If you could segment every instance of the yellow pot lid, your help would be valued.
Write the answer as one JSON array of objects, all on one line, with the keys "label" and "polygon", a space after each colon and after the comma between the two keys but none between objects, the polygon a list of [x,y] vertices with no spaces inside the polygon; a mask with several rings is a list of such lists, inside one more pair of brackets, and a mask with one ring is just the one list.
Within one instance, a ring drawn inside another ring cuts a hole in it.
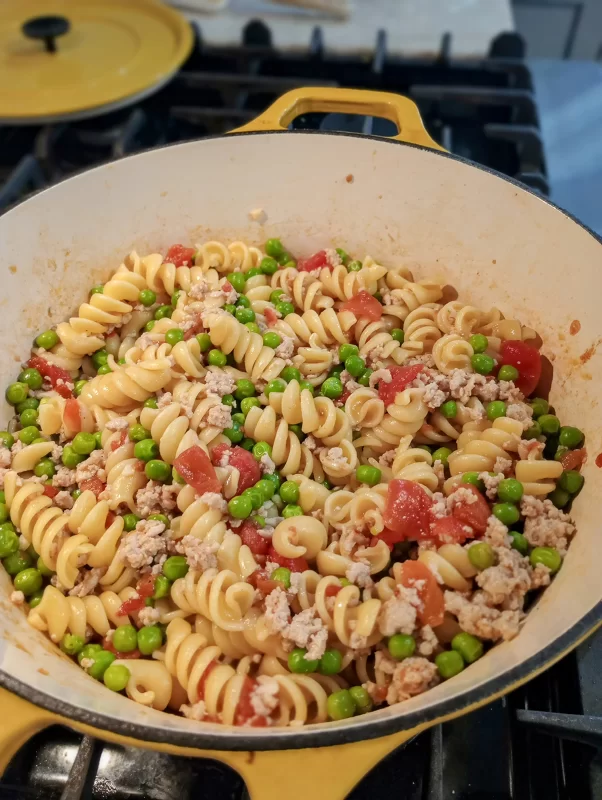
[{"label": "yellow pot lid", "polygon": [[167,81],[177,70],[189,54],[193,43],[193,32],[187,20],[176,11],[155,0],[1,0],[0,9],[0,121],[35,122],[115,107],[149,93]]}]

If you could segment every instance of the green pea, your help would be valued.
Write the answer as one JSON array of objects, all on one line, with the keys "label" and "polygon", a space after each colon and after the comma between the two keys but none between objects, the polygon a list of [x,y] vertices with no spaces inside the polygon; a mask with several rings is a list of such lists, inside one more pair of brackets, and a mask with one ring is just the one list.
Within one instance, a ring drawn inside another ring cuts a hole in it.
[{"label": "green pea", "polygon": [[185,576],[189,569],[189,567],[184,556],[171,556],[164,562],[162,570],[165,577],[171,581],[174,581]]},{"label": "green pea", "polygon": [[501,481],[498,486],[498,496],[501,501],[509,503],[518,503],[521,499],[524,493],[524,489],[522,483],[515,479],[508,478]]},{"label": "green pea", "polygon": [[479,354],[483,353],[487,350],[488,346],[488,341],[487,337],[481,334],[475,334],[470,337],[469,342],[472,347],[475,354]]},{"label": "green pea", "polygon": [[124,665],[111,664],[104,670],[103,681],[108,689],[115,692],[123,691],[126,687],[130,679],[131,675],[130,670]]},{"label": "green pea", "polygon": [[40,572],[35,568],[28,568],[18,573],[14,578],[14,585],[16,590],[23,592],[23,594],[27,596],[41,589],[43,580]]},{"label": "green pea", "polygon": [[141,519],[138,515],[131,513],[123,515],[124,526],[124,530],[128,532],[135,530],[137,524]]},{"label": "green pea", "polygon": [[42,589],[29,597],[27,601],[30,609],[37,607],[41,602],[43,598],[44,593]]},{"label": "green pea", "polygon": [[580,446],[584,439],[584,435],[582,431],[576,427],[564,426],[560,429],[559,440],[559,445],[574,449]]},{"label": "green pea", "polygon": [[533,410],[533,417],[536,419],[544,415],[547,415],[549,411],[549,402],[542,398],[534,398],[531,403],[531,406]]},{"label": "green pea", "polygon": [[222,367],[226,366],[227,359],[226,355],[219,350],[213,349],[209,351],[207,358],[210,365],[215,366]]},{"label": "green pea", "polygon": [[307,651],[303,648],[295,648],[288,654],[288,666],[290,671],[297,674],[310,673],[316,672],[319,662],[318,660],[309,660],[305,658]]},{"label": "green pea", "polygon": [[440,408],[440,411],[445,418],[451,419],[455,418],[457,414],[457,402],[453,400],[449,400],[442,404]]},{"label": "green pea", "polygon": [[165,339],[166,343],[173,347],[184,339],[184,332],[179,328],[174,328],[169,330],[165,334]]},{"label": "green pea", "polygon": [[267,480],[267,476],[259,480],[256,484],[254,488],[259,490],[262,494],[264,498],[264,501],[271,499],[274,494],[276,490],[275,484],[271,480]]},{"label": "green pea", "polygon": [[261,330],[256,322],[247,322],[249,323],[245,323],[245,327],[246,327],[252,332],[257,334],[261,334]]},{"label": "green pea", "polygon": [[298,501],[300,492],[299,491],[299,486],[294,481],[286,480],[280,488],[280,496],[283,501],[288,504],[294,504]]},{"label": "green pea", "polygon": [[72,490],[71,495],[74,500],[76,500],[81,496],[82,492],[80,489],[76,488],[77,489]]},{"label": "green pea", "polygon": [[533,567],[540,563],[549,568],[551,573],[556,573],[560,568],[562,564],[562,558],[557,549],[552,547],[535,547],[530,554],[530,562]]},{"label": "green pea", "polygon": [[270,295],[269,300],[274,305],[280,301],[280,299],[285,293],[284,291],[280,289],[275,289],[277,290],[272,291]]},{"label": "green pea", "polygon": [[138,631],[137,640],[138,648],[143,655],[150,655],[156,650],[162,646],[163,638],[161,630],[158,626],[155,625],[151,626],[145,626]]},{"label": "green pea", "polygon": [[529,429],[523,433],[523,438],[526,440],[538,439],[542,435],[542,431],[540,425],[536,420]]},{"label": "green pea", "polygon": [[0,431],[0,444],[9,449],[14,445],[14,436],[7,431]]},{"label": "green pea", "polygon": [[[28,409],[38,409],[40,404],[39,400],[33,397],[29,397],[20,403],[15,407],[17,413],[20,414],[24,411]],[[44,402],[47,402],[47,398],[43,398]]]},{"label": "green pea", "polygon": [[447,467],[448,463],[448,459],[452,452],[449,448],[445,447],[440,447],[434,451],[432,455],[433,461],[441,461],[444,467]]},{"label": "green pea", "polygon": [[286,366],[282,371],[279,376],[288,383],[293,380],[300,382],[301,380],[301,376],[300,372],[297,368],[290,366]]},{"label": "green pea", "polygon": [[26,383],[15,382],[8,386],[5,393],[5,398],[9,404],[15,406],[23,401],[27,398],[30,389]]},{"label": "green pea", "polygon": [[246,281],[246,277],[244,273],[240,272],[232,272],[227,275],[227,279],[236,292],[240,293],[244,292],[245,285]]},{"label": "green pea", "polygon": [[484,570],[494,565],[495,561],[495,553],[491,545],[485,542],[478,542],[468,547],[468,556],[471,563],[477,570]]},{"label": "green pea", "polygon": [[55,574],[53,570],[45,564],[42,558],[38,557],[36,564],[38,570],[42,576],[46,577],[50,577]]},{"label": "green pea", "polygon": [[39,429],[34,426],[29,426],[19,431],[18,436],[19,440],[25,444],[25,445],[29,445],[33,443],[35,439],[39,437],[40,433]]},{"label": "green pea", "polygon": [[347,268],[348,272],[359,272],[362,268],[362,262],[358,260],[353,260],[347,264]]},{"label": "green pea", "polygon": [[171,581],[164,575],[158,575],[155,579],[153,599],[159,599],[164,597],[169,596],[171,588]]},{"label": "green pea", "polygon": [[287,251],[283,251],[283,252],[277,259],[278,263],[282,266],[288,266],[296,267],[296,263],[291,255]]},{"label": "green pea", "polygon": [[166,528],[170,528],[170,521],[168,517],[163,514],[160,513],[156,514],[149,515],[148,519],[160,522],[164,524]]},{"label": "green pea", "polygon": [[104,286],[102,285],[96,285],[90,290],[90,294],[92,295],[97,294],[103,294],[104,292]]},{"label": "green pea", "polygon": [[291,424],[293,425],[289,425],[289,430],[295,434],[301,441],[305,438],[305,434],[303,432],[301,424]]},{"label": "green pea", "polygon": [[156,397],[150,397],[145,401],[143,405],[146,408],[158,409],[158,403]]},{"label": "green pea", "polygon": [[329,717],[333,720],[340,720],[352,717],[354,715],[356,708],[354,701],[348,690],[344,689],[339,691],[335,692],[328,696],[327,701],[327,710]]},{"label": "green pea", "polygon": [[146,462],[145,473],[148,479],[164,482],[170,479],[171,473],[171,466],[162,460],[154,459]]},{"label": "green pea", "polygon": [[252,309],[243,307],[238,307],[236,311],[235,316],[238,321],[243,324],[255,322],[256,317],[255,313]]},{"label": "green pea", "polygon": [[265,246],[265,250],[268,256],[276,259],[280,257],[285,253],[284,248],[279,238],[271,238],[266,241]]},{"label": "green pea", "polygon": [[171,318],[173,311],[171,305],[161,305],[155,310],[154,315],[154,320],[159,320],[165,318]]},{"label": "green pea", "polygon": [[509,534],[512,540],[511,547],[516,550],[522,555],[527,555],[529,548],[529,544],[527,539],[522,533],[514,531],[509,531]]},{"label": "green pea", "polygon": [[309,391],[312,396],[314,395],[314,388],[309,382],[305,381],[301,381],[300,384],[300,389],[302,392],[305,391]]},{"label": "green pea", "polygon": [[291,571],[284,567],[280,567],[272,571],[270,576],[271,580],[279,581],[284,584],[285,589],[289,589],[291,585]]},{"label": "green pea", "polygon": [[381,482],[382,475],[382,471],[376,467],[368,465],[361,465],[356,468],[356,477],[359,482],[368,484],[370,486],[374,486]]},{"label": "green pea", "polygon": [[345,361],[345,368],[350,375],[355,378],[360,376],[366,370],[366,365],[363,359],[358,356],[349,356]]},{"label": "green pea", "polygon": [[92,354],[91,358],[95,368],[97,369],[104,365],[108,364],[108,352],[104,349],[100,349]]},{"label": "green pea", "polygon": [[461,655],[462,659],[469,664],[473,663],[483,655],[483,643],[476,637],[466,632],[462,632],[454,636],[451,642],[452,649]]},{"label": "green pea", "polygon": [[263,455],[267,455],[271,458],[272,451],[272,447],[268,443],[264,441],[260,441],[255,444],[252,451],[254,457],[259,461]]},{"label": "green pea", "polygon": [[268,481],[272,483],[274,487],[274,493],[278,492],[282,482],[280,476],[275,472],[270,474],[265,474],[262,479],[262,481]]},{"label": "green pea", "polygon": [[126,624],[117,627],[113,635],[112,644],[116,651],[126,653],[135,650],[137,646],[137,632],[135,627],[130,624]]},{"label": "green pea", "polygon": [[560,488],[573,495],[577,494],[581,489],[584,483],[584,478],[577,470],[570,470],[563,472],[560,478],[559,483]]},{"label": "green pea", "polygon": [[510,502],[495,503],[492,509],[492,514],[501,522],[508,527],[518,522],[520,516],[520,512],[514,504]]},{"label": "green pea", "polygon": [[264,496],[260,489],[255,486],[247,489],[243,492],[243,496],[249,497],[251,501],[254,510],[260,509],[264,502]]},{"label": "green pea", "polygon": [[342,667],[342,656],[340,651],[335,648],[328,648],[324,653],[319,662],[317,671],[324,675],[333,675],[339,673]]},{"label": "green pea", "polygon": [[358,713],[365,713],[371,710],[373,706],[372,700],[366,689],[360,686],[349,687],[349,693],[354,703]]},{"label": "green pea", "polygon": [[280,345],[282,341],[281,337],[277,333],[268,331],[263,336],[263,344],[268,347],[275,349]]},{"label": "green pea", "polygon": [[229,394],[222,396],[222,404],[231,407],[235,407],[236,405],[236,401],[233,395]]},{"label": "green pea", "polygon": [[390,655],[397,660],[401,660],[411,656],[415,653],[416,643],[414,637],[410,635],[400,633],[390,637],[387,644]]},{"label": "green pea", "polygon": [[246,397],[242,399],[240,405],[242,413],[246,416],[249,412],[252,407],[261,407],[261,404],[258,398],[254,397]]},{"label": "green pea", "polygon": [[255,387],[251,380],[245,379],[240,379],[236,381],[236,385],[235,396],[237,400],[244,400],[242,399],[253,397],[256,393]]},{"label": "green pea", "polygon": [[78,432],[74,438],[71,444],[74,452],[78,455],[88,455],[96,449],[96,439],[93,434],[84,432]]},{"label": "green pea", "polygon": [[547,435],[552,434],[557,434],[560,429],[560,422],[557,416],[549,414],[544,414],[538,418],[538,423],[543,433]]},{"label": "green pea", "polygon": [[108,374],[112,372],[112,370],[108,364],[104,365],[100,366],[97,371],[98,376],[99,375],[103,375]]},{"label": "green pea", "polygon": [[2,490],[0,490],[0,502],[5,503],[6,501],[6,496],[4,491]]},{"label": "green pea", "polygon": [[517,369],[511,365],[503,365],[500,369],[498,373],[498,380],[503,381],[516,381],[519,377],[519,373]]},{"label": "green pea", "polygon": [[248,309],[251,307],[251,303],[249,299],[245,295],[241,295],[237,301],[236,306]]},{"label": "green pea", "polygon": [[323,383],[321,389],[322,395],[334,400],[340,397],[343,393],[343,385],[339,378],[329,377]]},{"label": "green pea", "polygon": [[5,559],[19,551],[19,537],[15,532],[3,526],[0,529],[0,558]]},{"label": "green pea", "polygon": [[327,377],[335,377],[340,380],[340,376],[344,369],[344,363],[334,366],[330,371]]},{"label": "green pea", "polygon": [[87,382],[87,380],[83,379],[75,381],[74,386],[74,393],[75,397],[81,396],[80,395]]},{"label": "green pea", "polygon": [[131,441],[137,443],[149,439],[151,439],[151,435],[150,431],[140,424],[134,424],[128,431],[128,437]]},{"label": "green pea", "polygon": [[87,669],[88,674],[97,680],[101,680],[107,670],[115,660],[115,656],[112,652],[105,650],[101,650],[92,656],[94,662],[92,666]]},{"label": "green pea", "polygon": [[20,421],[21,425],[25,427],[36,426],[38,419],[38,413],[37,409],[25,409],[20,415]]},{"label": "green pea", "polygon": [[50,350],[59,343],[59,337],[54,330],[47,330],[36,336],[35,343],[37,346],[46,350]]},{"label": "green pea", "polygon": [[223,308],[224,308],[224,311],[233,315],[235,315],[236,311],[236,306],[233,304],[225,304]]},{"label": "green pea", "polygon": [[244,437],[244,433],[241,426],[239,422],[232,421],[232,426],[223,430],[223,434],[234,444],[240,442]]},{"label": "green pea", "polygon": [[134,447],[134,457],[147,463],[148,462],[159,457],[159,445],[152,439],[147,438],[137,441]]},{"label": "green pea", "polygon": [[565,490],[561,488],[557,487],[548,495],[548,499],[552,502],[555,507],[560,508],[564,508],[569,502],[571,498],[570,494]]},{"label": "green pea", "polygon": [[401,344],[403,344],[405,337],[404,331],[400,328],[393,328],[390,332],[390,334],[393,339]]},{"label": "green pea", "polygon": [[253,439],[246,437],[248,438],[244,438],[240,443],[239,446],[248,451],[252,451],[252,449],[255,443]]},{"label": "green pea", "polygon": [[485,488],[484,482],[479,478],[479,473],[475,472],[467,472],[462,475],[462,483],[468,483],[474,485],[479,491],[484,492]]},{"label": "green pea", "polygon": [[250,497],[244,495],[240,495],[231,499],[228,504],[228,509],[231,516],[237,519],[246,519],[251,515],[253,508],[252,502]]},{"label": "green pea", "polygon": [[81,651],[85,644],[84,639],[80,636],[67,633],[63,637],[60,643],[60,649],[67,654],[72,656],[76,655]]},{"label": "green pea", "polygon": [[196,339],[199,345],[201,352],[205,352],[210,349],[211,345],[211,341],[208,333],[196,334]]},{"label": "green pea", "polygon": [[435,663],[442,678],[448,679],[460,673],[464,668],[464,661],[462,655],[455,650],[450,650],[438,654],[435,659]]},{"label": "green pea", "polygon": [[258,515],[254,515],[249,519],[257,525],[258,529],[263,529],[266,525],[266,521],[265,517]]},{"label": "green pea", "polygon": [[138,299],[141,304],[146,307],[152,306],[156,301],[157,297],[154,291],[149,289],[145,289],[140,291]]},{"label": "green pea", "polygon": [[151,332],[154,327],[156,323],[155,320],[150,320],[145,324],[144,329],[145,332]]},{"label": "green pea", "polygon": [[357,345],[345,343],[339,346],[338,354],[341,362],[345,362],[349,357],[354,356],[359,356],[359,349]]},{"label": "green pea", "polygon": [[292,303],[279,301],[276,305],[276,309],[284,318],[290,314],[294,313],[294,307]]},{"label": "green pea", "polygon": [[495,365],[494,359],[486,354],[475,354],[471,356],[471,363],[472,367],[477,374],[487,375],[491,373]]},{"label": "green pea", "polygon": [[287,519],[295,516],[299,516],[303,515],[303,511],[299,505],[286,505],[282,511],[283,518]]},{"label": "green pea", "polygon": [[336,252],[339,256],[340,257],[343,264],[345,265],[349,262],[350,258],[349,254],[344,250],[341,248],[336,248]]},{"label": "green pea", "polygon": [[37,390],[41,388],[43,383],[43,379],[41,374],[36,368],[27,368],[20,373],[18,377],[18,382],[24,383],[28,385],[30,389]]},{"label": "green pea", "polygon": [[81,661],[85,658],[91,658],[97,653],[103,651],[102,645],[95,643],[86,645],[78,652],[77,657],[78,661],[81,666]]},{"label": "green pea", "polygon": [[260,268],[262,273],[268,275],[273,275],[277,271],[279,267],[278,263],[275,259],[268,256],[268,257],[263,258],[260,264]]},{"label": "green pea", "polygon": [[487,418],[491,421],[506,415],[506,404],[502,401],[493,401],[486,404],[486,412]]}]

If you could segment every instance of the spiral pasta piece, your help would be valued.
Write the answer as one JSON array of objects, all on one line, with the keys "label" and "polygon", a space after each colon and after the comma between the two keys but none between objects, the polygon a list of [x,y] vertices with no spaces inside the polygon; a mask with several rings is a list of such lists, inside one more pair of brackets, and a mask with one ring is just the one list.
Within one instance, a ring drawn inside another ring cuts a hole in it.
[{"label": "spiral pasta piece", "polygon": [[458,544],[444,544],[436,550],[425,550],[420,553],[418,560],[424,563],[444,585],[457,591],[466,592],[472,588],[471,578],[479,572],[472,564],[468,556],[467,550]]},{"label": "spiral pasta piece", "polygon": [[412,436],[403,436],[397,448],[391,470],[393,478],[413,481],[420,484],[426,489],[433,492],[438,489],[439,481],[432,467],[432,456],[428,451],[421,448],[411,447]]},{"label": "spiral pasta piece", "polygon": [[309,560],[315,559],[318,553],[326,547],[327,541],[327,532],[325,526],[314,517],[301,515],[284,520],[277,525],[272,535],[272,544],[277,553],[283,557],[292,559],[304,557]]},{"label": "spiral pasta piece", "polygon": [[293,365],[298,368],[304,380],[308,382],[313,386],[318,386],[325,380],[334,362],[333,352],[321,346],[319,341],[316,335],[310,335],[310,343],[308,347],[301,346],[297,349],[297,353],[293,357]]},{"label": "spiral pasta piece", "polygon": [[382,365],[394,364],[401,365],[410,357],[421,354],[423,350],[422,342],[416,341],[402,345],[390,335],[388,323],[382,318],[379,320],[373,321],[366,319],[360,319],[354,327],[353,335],[358,344],[360,354],[366,361],[377,362]]},{"label": "spiral pasta piece", "polygon": [[377,290],[378,282],[387,272],[386,267],[374,263],[369,266],[364,266],[356,272],[349,272],[345,266],[341,265],[335,267],[331,270],[325,267],[320,270],[318,278],[322,293],[336,300],[344,301],[350,299],[361,291],[366,291],[370,294],[374,294]]},{"label": "spiral pasta piece", "polygon": [[469,342],[462,338],[460,334],[454,333],[450,333],[437,340],[433,346],[432,353],[437,368],[446,375],[457,369],[471,369],[471,358],[474,353],[473,349]]},{"label": "spiral pasta piece", "polygon": [[255,591],[251,585],[242,581],[233,571],[210,569],[201,574],[191,569],[185,577],[176,580],[171,589],[171,597],[175,605],[187,612],[201,614],[225,630],[243,630],[245,626],[245,616],[253,604]]},{"label": "spiral pasta piece", "polygon": [[404,322],[408,315],[420,306],[437,302],[442,296],[442,286],[436,282],[427,280],[415,282],[398,277],[397,281],[398,287],[390,290],[388,297],[386,297],[384,313]]},{"label": "spiral pasta piece", "polygon": [[378,397],[378,393],[375,390],[365,387],[353,391],[346,400],[345,405],[345,412],[351,424],[351,427],[355,429],[368,428],[375,428],[382,420],[385,413],[385,407],[383,401]]},{"label": "spiral pasta piece", "polygon": [[408,388],[396,395],[395,402],[387,407],[386,413],[380,424],[370,429],[361,430],[361,437],[354,442],[356,447],[368,447],[377,452],[382,453],[391,449],[398,444],[402,436],[416,433],[424,422],[428,410],[423,398],[425,390],[416,388]]},{"label": "spiral pasta piece", "polygon": [[115,660],[115,666],[124,666],[130,671],[130,676],[125,688],[127,696],[134,701],[142,705],[148,706],[160,711],[164,710],[167,706],[172,693],[172,680],[170,674],[161,662],[142,659],[129,659],[125,658]]},{"label": "spiral pasta piece", "polygon": [[[300,272],[294,268],[286,268],[277,272],[271,277],[271,289],[281,289],[291,298],[294,305],[303,311],[313,310],[319,312],[334,305],[334,300],[330,296],[324,283],[318,278],[307,272]],[[343,267],[344,272],[347,273],[346,269]]]},{"label": "spiral pasta piece", "polygon": [[171,361],[167,358],[132,365],[115,365],[114,371],[108,374],[97,376],[87,383],[83,389],[80,396],[81,401],[88,406],[98,405],[103,408],[117,408],[127,410],[135,403],[142,403],[152,395],[165,388],[172,381]]},{"label": "spiral pasta piece", "polygon": [[[185,450],[199,443],[199,439],[191,427],[191,422],[184,413],[180,403],[174,402],[160,409],[144,408],[140,416],[140,423],[150,431],[152,439],[158,443],[161,459],[172,465],[179,454]],[[214,426],[210,426],[202,433],[207,432],[202,441],[211,442],[222,430]],[[219,398],[211,398],[209,408],[221,404]]]},{"label": "spiral pasta piece", "polygon": [[38,423],[43,436],[49,436],[61,433],[66,439],[72,439],[78,431],[93,432],[96,427],[94,413],[82,403],[78,402],[79,414],[79,423],[74,425],[70,416],[65,417],[66,400],[60,396],[50,398],[43,398],[38,410]]},{"label": "spiral pasta piece", "polygon": [[348,342],[347,333],[356,321],[355,315],[348,311],[337,312],[331,307],[319,313],[313,310],[307,311],[301,315],[295,314],[288,314],[285,319],[280,320],[274,325],[274,330],[291,338],[298,343],[311,343],[313,334],[316,343],[323,347],[332,345],[336,343],[343,344]]},{"label": "spiral pasta piece", "polygon": [[227,354],[232,353],[235,361],[240,364],[244,364],[245,370],[253,380],[262,379],[268,381],[278,376],[285,365],[285,361],[275,356],[275,351],[263,344],[262,336],[251,331],[229,314],[223,313],[218,315],[211,315],[208,321],[209,335],[213,344]]},{"label": "spiral pasta piece", "polygon": [[441,331],[437,324],[437,315],[441,306],[436,303],[428,303],[420,306],[408,314],[403,324],[404,337],[404,342],[409,343],[418,343],[422,344],[422,352],[427,353],[431,352],[435,343],[442,335]]},{"label": "spiral pasta piece", "polygon": [[469,471],[491,471],[497,458],[507,459],[509,453],[517,451],[523,429],[522,423],[507,417],[501,417],[493,421],[492,427],[482,431],[472,431],[467,434],[463,433],[458,440],[458,449],[449,456],[448,464],[452,476]]},{"label": "spiral pasta piece", "polygon": [[258,441],[264,441],[271,445],[272,449],[271,458],[277,466],[281,466],[280,470],[284,476],[300,472],[308,476],[312,474],[314,459],[310,450],[302,444],[296,434],[289,430],[287,422],[283,418],[278,419],[277,415],[272,406],[263,409],[256,407],[251,408],[244,422],[244,434]]},{"label": "spiral pasta piece", "polygon": [[301,423],[303,432],[313,434],[315,438],[322,440],[325,445],[332,446],[339,444],[344,438],[350,438],[350,425],[342,409],[338,409],[330,399],[325,397],[314,397],[308,389],[301,390],[298,380],[291,380],[283,392],[271,392],[268,397],[269,406],[284,418],[289,425]]},{"label": "spiral pasta piece", "polygon": [[556,482],[560,477],[563,471],[562,464],[556,460],[534,459],[519,460],[515,464],[515,471],[516,479],[522,483],[525,495],[544,496],[553,491],[556,487]]}]

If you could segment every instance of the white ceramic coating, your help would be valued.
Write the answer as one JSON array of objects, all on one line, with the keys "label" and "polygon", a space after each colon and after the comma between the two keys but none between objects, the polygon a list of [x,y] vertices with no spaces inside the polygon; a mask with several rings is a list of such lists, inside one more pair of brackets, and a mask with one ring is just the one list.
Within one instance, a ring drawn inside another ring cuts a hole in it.
[{"label": "white ceramic coating", "polygon": [[[367,253],[386,264],[409,264],[418,278],[441,277],[457,288],[462,298],[485,308],[494,304],[536,328],[544,340],[543,351],[553,363],[556,375],[551,399],[562,418],[585,429],[589,458],[584,471],[586,485],[573,510],[579,531],[559,575],[530,614],[518,639],[500,646],[452,680],[405,703],[370,715],[370,721],[405,717],[419,709],[432,710],[446,700],[466,697],[468,691],[526,662],[573,627],[601,601],[599,510],[602,474],[593,461],[602,448],[599,407],[602,385],[602,357],[597,349],[602,339],[602,246],[591,234],[540,198],[488,172],[434,152],[378,140],[339,135],[298,133],[245,135],[184,144],[132,157],[78,176],[32,198],[0,218],[0,337],[0,373],[5,384],[13,379],[36,333],[72,314],[93,285],[107,278],[130,249],[165,251],[171,243],[242,239],[257,243],[278,235],[295,254],[307,255],[324,246],[341,246],[352,253]],[[29,628],[22,613],[8,601],[9,578],[0,574],[0,670],[50,697],[127,722],[147,725],[150,740],[179,732],[213,729],[213,747],[230,731],[147,709],[107,690],[63,656],[44,636]],[[299,732],[282,728],[271,732],[284,746]],[[261,225],[249,219],[250,210],[263,208],[268,220]],[[350,728],[369,722],[362,716],[334,726]],[[573,337],[568,332],[572,320],[580,321],[581,331]],[[3,407],[0,422],[4,426],[11,410]],[[264,736],[262,729],[250,729],[246,736]]]}]

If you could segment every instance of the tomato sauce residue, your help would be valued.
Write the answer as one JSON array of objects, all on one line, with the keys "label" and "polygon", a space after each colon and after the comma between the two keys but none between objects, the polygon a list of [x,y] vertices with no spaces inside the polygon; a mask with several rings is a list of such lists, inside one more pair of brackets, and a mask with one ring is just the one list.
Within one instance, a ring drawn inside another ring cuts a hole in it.
[{"label": "tomato sauce residue", "polygon": [[582,364],[586,363],[591,359],[600,343],[602,340],[599,339],[591,345],[586,351],[579,356],[579,359]]},{"label": "tomato sauce residue", "polygon": [[598,468],[602,468],[602,453],[601,453],[596,457],[595,462],[595,463]]},{"label": "tomato sauce residue", "polygon": [[345,179],[347,183],[353,183],[354,179],[354,177],[352,174],[348,174]]},{"label": "tomato sauce residue", "polygon": [[569,331],[572,336],[576,335],[581,329],[581,323],[577,320],[573,320],[570,325]]}]

